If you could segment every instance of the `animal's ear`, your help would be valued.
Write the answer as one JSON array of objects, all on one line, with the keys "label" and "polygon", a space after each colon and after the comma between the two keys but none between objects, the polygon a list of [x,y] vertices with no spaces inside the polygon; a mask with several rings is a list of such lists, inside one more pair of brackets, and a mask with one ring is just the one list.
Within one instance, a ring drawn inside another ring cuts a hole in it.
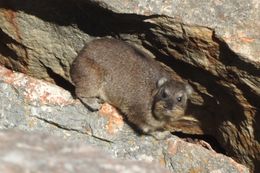
[{"label": "animal's ear", "polygon": [[192,94],[194,90],[193,89],[189,84],[185,84],[185,88],[189,96],[190,95]]},{"label": "animal's ear", "polygon": [[158,88],[162,86],[165,82],[167,82],[168,79],[164,77],[160,78],[157,82],[157,86]]}]

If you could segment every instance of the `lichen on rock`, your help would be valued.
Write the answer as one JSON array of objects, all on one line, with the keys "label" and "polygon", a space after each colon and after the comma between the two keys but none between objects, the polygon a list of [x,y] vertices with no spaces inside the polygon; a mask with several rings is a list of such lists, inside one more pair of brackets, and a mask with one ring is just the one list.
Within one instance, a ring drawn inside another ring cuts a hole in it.
[{"label": "lichen on rock", "polygon": [[[169,129],[173,131],[182,131],[186,133],[209,135],[215,137],[225,150],[227,155],[250,167],[252,171],[259,172],[260,153],[259,134],[260,85],[259,44],[259,6],[257,1],[247,1],[243,0],[235,1],[178,1],[174,0],[158,1],[149,1],[117,0],[113,1],[101,0],[97,1],[49,0],[42,1],[28,0],[21,2],[17,0],[0,1],[0,64],[33,77],[46,80],[64,88],[72,93],[74,88],[70,81],[69,71],[71,63],[86,42],[99,37],[109,36],[127,41],[138,46],[172,69],[174,78],[186,80],[193,86],[195,93],[189,103],[186,120],[170,125]],[[80,139],[85,139],[85,136],[94,137],[97,141],[108,137],[101,143],[107,145],[116,138],[113,134],[102,134],[102,128],[97,128],[93,122],[97,121],[100,127],[105,127],[107,120],[105,116],[101,117],[95,116],[95,121],[84,114],[92,115],[70,96],[69,92],[64,91],[58,92],[56,86],[49,91],[47,84],[40,82],[22,74],[14,74],[1,68],[1,96],[7,100],[2,102],[1,119],[1,128],[11,128],[16,127],[29,130],[49,129],[48,133],[64,135],[69,139],[73,136]],[[120,125],[119,131],[126,128]],[[81,115],[75,119],[72,115]]]}]

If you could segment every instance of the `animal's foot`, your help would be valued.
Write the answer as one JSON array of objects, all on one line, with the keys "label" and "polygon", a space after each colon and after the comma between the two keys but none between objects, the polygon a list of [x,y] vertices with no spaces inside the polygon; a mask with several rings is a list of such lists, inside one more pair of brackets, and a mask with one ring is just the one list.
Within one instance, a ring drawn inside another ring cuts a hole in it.
[{"label": "animal's foot", "polygon": [[101,107],[100,99],[96,98],[79,98],[79,99],[85,107],[88,107],[86,108],[93,112],[96,111],[98,111]]}]

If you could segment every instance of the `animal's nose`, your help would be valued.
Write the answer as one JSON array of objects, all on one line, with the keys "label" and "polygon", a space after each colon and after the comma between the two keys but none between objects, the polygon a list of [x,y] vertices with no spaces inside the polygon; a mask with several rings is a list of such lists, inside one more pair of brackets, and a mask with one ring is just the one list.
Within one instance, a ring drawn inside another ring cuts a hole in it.
[{"label": "animal's nose", "polygon": [[167,103],[166,101],[166,108],[170,110],[173,108],[173,102],[172,101],[168,101]]}]

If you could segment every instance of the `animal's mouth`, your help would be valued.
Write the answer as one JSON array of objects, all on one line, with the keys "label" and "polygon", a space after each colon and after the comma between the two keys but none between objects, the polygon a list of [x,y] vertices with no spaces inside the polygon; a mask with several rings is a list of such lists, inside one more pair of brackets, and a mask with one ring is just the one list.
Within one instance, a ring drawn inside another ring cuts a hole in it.
[{"label": "animal's mouth", "polygon": [[176,118],[176,119],[180,118],[184,116],[184,109],[180,107],[176,106],[178,107],[176,107],[171,110],[167,110],[165,116],[171,118]]},{"label": "animal's mouth", "polygon": [[197,119],[188,115],[185,115],[185,111],[181,108],[176,107],[176,109],[170,110],[169,109],[165,115],[164,114],[164,119],[169,122],[175,124],[173,123],[189,124],[197,124],[200,122]]}]

